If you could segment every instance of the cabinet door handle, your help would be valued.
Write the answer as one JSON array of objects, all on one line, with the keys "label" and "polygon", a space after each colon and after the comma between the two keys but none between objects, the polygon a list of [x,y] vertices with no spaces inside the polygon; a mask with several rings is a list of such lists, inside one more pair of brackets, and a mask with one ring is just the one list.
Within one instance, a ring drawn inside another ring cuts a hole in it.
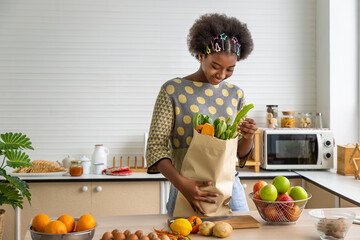
[{"label": "cabinet door handle", "polygon": [[97,192],[101,192],[102,191],[102,187],[101,186],[97,186],[96,189]]},{"label": "cabinet door handle", "polygon": [[89,189],[88,188],[87,186],[83,186],[82,189],[83,192],[85,192]]}]

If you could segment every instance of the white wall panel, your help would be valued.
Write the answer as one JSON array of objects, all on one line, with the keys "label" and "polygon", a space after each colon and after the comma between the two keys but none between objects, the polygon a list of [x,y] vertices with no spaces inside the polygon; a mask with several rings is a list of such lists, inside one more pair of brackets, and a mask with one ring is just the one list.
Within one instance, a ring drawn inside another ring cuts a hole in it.
[{"label": "white wall panel", "polygon": [[60,160],[68,154],[76,158],[83,154],[91,155],[94,144],[102,143],[109,147],[112,155],[143,155],[143,135],[150,125],[153,106],[160,87],[164,82],[174,77],[187,75],[197,70],[199,64],[188,52],[186,42],[187,33],[196,18],[207,12],[225,13],[246,22],[253,35],[255,46],[254,52],[243,62],[239,62],[231,81],[244,89],[248,103],[254,103],[255,108],[249,115],[257,120],[259,126],[265,126],[265,104],[279,104],[279,110],[316,111],[316,0],[249,0],[199,1],[185,0],[181,1],[113,0],[100,1],[92,0],[0,0],[0,131],[22,131],[30,137],[36,150],[30,154],[33,159]]}]

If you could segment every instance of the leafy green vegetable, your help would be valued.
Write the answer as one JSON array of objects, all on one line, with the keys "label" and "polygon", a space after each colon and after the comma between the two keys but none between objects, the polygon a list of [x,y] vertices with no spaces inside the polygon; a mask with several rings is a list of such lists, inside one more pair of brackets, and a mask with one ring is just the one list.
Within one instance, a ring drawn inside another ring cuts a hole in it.
[{"label": "leafy green vegetable", "polygon": [[254,106],[253,104],[249,104],[244,106],[237,115],[233,123],[229,124],[232,118],[228,117],[226,121],[222,120],[218,118],[213,121],[212,119],[212,115],[205,115],[198,113],[198,112],[194,114],[192,123],[195,130],[199,125],[203,125],[207,123],[213,125],[215,132],[214,136],[217,138],[222,139],[224,140],[233,138],[233,137],[237,131],[237,127],[239,123],[246,115]]},{"label": "leafy green vegetable", "polygon": [[225,132],[227,128],[227,124],[222,120],[221,119],[217,126],[215,130],[215,137],[220,138],[221,138],[222,134],[225,133]]},{"label": "leafy green vegetable", "polygon": [[245,105],[240,111],[237,115],[231,127],[232,135],[233,136],[237,130],[237,127],[241,119],[243,119],[249,111],[249,110],[253,108],[255,106],[252,104],[248,104],[250,105]]}]

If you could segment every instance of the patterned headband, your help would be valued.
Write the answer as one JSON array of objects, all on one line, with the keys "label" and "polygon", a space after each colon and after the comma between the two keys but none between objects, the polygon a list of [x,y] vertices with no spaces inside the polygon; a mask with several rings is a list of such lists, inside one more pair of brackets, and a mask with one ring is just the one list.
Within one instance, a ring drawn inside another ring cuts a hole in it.
[{"label": "patterned headband", "polygon": [[[218,52],[226,50],[225,49],[225,43],[224,45],[225,40],[229,37],[224,33],[217,35],[214,37],[212,39],[211,43],[204,49],[204,53],[206,54],[210,54],[214,52]],[[238,41],[236,37],[232,37],[231,39],[234,46],[235,51],[238,57],[239,55],[240,57],[240,49],[241,45]],[[220,35],[220,40],[219,38]]]}]

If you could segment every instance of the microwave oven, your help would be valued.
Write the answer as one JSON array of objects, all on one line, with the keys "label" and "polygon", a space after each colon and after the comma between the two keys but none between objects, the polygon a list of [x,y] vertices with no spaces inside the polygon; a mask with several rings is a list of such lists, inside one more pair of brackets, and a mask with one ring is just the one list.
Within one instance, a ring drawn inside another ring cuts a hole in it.
[{"label": "microwave oven", "polygon": [[293,129],[285,128],[279,129],[260,129],[260,156],[261,168],[270,170],[313,169],[329,169],[334,167],[334,146],[335,145],[333,133],[330,129],[305,129],[297,128]]}]

